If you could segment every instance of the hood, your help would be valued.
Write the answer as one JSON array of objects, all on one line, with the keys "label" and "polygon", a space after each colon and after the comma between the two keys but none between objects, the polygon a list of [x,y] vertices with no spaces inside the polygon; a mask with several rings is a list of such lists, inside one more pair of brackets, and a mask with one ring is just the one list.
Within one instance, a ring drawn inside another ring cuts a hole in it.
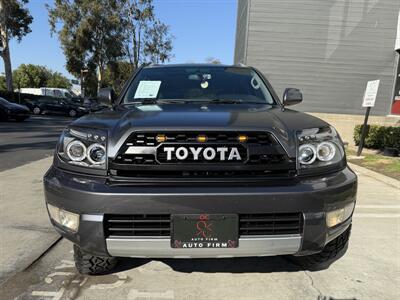
[{"label": "hood", "polygon": [[198,131],[215,130],[241,131],[264,130],[273,133],[287,151],[295,156],[296,152],[294,139],[296,131],[308,128],[325,127],[327,123],[315,117],[299,112],[287,109],[283,110],[278,106],[246,104],[200,104],[171,104],[149,105],[132,105],[120,106],[112,110],[107,110],[90,114],[75,121],[72,125],[82,127],[103,129],[108,131],[109,142],[110,146],[118,146],[123,143],[132,131],[139,130],[165,131],[170,130],[194,130]]}]

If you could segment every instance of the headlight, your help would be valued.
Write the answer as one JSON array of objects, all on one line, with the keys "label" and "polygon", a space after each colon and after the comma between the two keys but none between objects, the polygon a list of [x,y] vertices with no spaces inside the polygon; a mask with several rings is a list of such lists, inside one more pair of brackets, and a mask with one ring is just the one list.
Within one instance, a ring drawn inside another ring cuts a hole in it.
[{"label": "headlight", "polygon": [[97,144],[92,144],[87,150],[87,158],[92,164],[96,165],[100,165],[105,163],[106,157],[106,151],[104,146],[100,144],[96,143]]},{"label": "headlight", "polygon": [[66,148],[66,151],[69,158],[73,161],[83,161],[86,157],[86,153],[87,149],[84,143],[83,143],[78,140],[74,140],[68,144]]},{"label": "headlight", "polygon": [[97,169],[106,169],[107,153],[106,147],[107,143],[107,136],[105,132],[98,130],[68,128],[64,131],[61,137],[58,149],[58,154],[61,160],[67,164],[90,168]]},{"label": "headlight", "polygon": [[311,164],[316,160],[317,156],[317,152],[316,147],[310,144],[304,144],[299,147],[299,162],[302,164],[307,165]]},{"label": "headlight", "polygon": [[298,133],[299,148],[298,149],[298,163],[300,170],[313,169],[317,167],[326,167],[340,164],[344,158],[344,149],[341,141],[336,131],[333,127],[321,128],[305,129]]}]

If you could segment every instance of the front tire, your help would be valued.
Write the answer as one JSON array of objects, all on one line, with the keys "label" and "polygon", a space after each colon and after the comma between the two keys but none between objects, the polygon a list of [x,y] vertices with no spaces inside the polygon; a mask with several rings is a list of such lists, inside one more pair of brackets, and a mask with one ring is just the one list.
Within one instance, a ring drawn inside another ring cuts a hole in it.
[{"label": "front tire", "polygon": [[80,274],[84,274],[91,275],[102,274],[111,271],[115,267],[117,263],[117,259],[114,257],[107,257],[95,256],[88,253],[79,248],[78,246],[74,245],[74,255],[75,265]]},{"label": "front tire", "polygon": [[303,268],[310,270],[320,270],[327,269],[332,263],[336,261],[343,256],[346,252],[348,248],[349,240],[351,229],[351,224],[348,229],[336,238],[327,244],[321,252],[312,255],[306,256],[290,257],[291,261],[292,261]]}]

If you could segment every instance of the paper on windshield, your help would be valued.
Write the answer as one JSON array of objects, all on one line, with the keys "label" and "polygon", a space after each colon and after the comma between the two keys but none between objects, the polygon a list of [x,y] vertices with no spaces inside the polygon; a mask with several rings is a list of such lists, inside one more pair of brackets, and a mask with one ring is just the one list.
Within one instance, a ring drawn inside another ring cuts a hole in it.
[{"label": "paper on windshield", "polygon": [[161,81],[140,81],[138,86],[136,90],[134,98],[136,99],[145,98],[156,98],[161,84]]}]

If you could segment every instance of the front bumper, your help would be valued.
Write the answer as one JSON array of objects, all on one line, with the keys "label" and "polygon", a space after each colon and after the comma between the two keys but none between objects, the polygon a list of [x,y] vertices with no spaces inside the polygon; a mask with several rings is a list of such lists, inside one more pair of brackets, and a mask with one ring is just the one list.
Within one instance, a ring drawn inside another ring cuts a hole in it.
[{"label": "front bumper", "polygon": [[[321,251],[327,243],[345,231],[351,223],[351,218],[341,224],[331,228],[326,227],[325,212],[344,207],[347,203],[355,202],[357,189],[357,177],[348,167],[337,173],[317,177],[299,178],[290,182],[265,186],[211,187],[195,186],[191,187],[163,186],[114,186],[107,183],[107,178],[72,173],[53,167],[45,174],[44,181],[46,202],[81,216],[78,233],[72,233],[52,222],[60,233],[87,252],[101,256],[153,257],[157,258],[170,257],[179,258],[204,257],[260,256],[289,254],[300,255],[307,255]],[[203,213],[214,214],[235,213],[239,214],[266,213],[278,213],[302,212],[303,216],[303,233],[299,235],[282,235],[239,237],[239,248],[209,249],[172,249],[168,238],[105,238],[103,219],[105,214],[196,214]]]}]

